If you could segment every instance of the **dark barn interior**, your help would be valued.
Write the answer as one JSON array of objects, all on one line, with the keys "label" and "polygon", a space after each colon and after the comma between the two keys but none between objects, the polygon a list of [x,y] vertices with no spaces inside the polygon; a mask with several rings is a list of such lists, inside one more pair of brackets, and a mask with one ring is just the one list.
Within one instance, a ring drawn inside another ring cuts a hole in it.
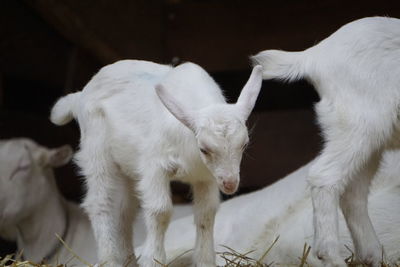
[{"label": "dark barn interior", "polygon": [[[52,147],[67,143],[78,148],[79,131],[75,123],[60,127],[53,126],[48,119],[51,106],[61,96],[81,89],[101,67],[121,59],[142,59],[168,64],[177,64],[187,61],[195,62],[207,70],[222,87],[229,101],[235,101],[250,72],[249,56],[265,49],[301,50],[311,46],[326,37],[342,25],[353,20],[368,16],[385,16],[400,17],[400,4],[399,0],[379,1],[355,1],[311,0],[307,1],[223,0],[118,0],[112,1],[22,0],[1,0],[0,8],[0,138],[29,137],[41,144]],[[316,156],[321,146],[321,139],[314,118],[312,108],[318,97],[311,85],[304,81],[288,84],[273,81],[263,82],[263,88],[249,122],[252,129],[251,142],[242,163],[241,193],[252,191],[269,184],[308,162]],[[56,175],[61,192],[69,199],[79,201],[84,193],[76,168],[72,163],[57,170]],[[179,201],[188,200],[187,188],[177,183],[173,188]],[[2,256],[13,249],[2,242]]]}]

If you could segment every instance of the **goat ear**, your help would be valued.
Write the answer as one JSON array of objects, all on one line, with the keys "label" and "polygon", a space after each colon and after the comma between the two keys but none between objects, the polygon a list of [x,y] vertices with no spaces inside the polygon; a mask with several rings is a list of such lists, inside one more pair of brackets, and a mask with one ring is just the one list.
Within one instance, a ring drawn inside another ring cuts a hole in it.
[{"label": "goat ear", "polygon": [[159,84],[155,86],[155,88],[156,92],[161,101],[171,114],[183,124],[187,127],[194,132],[196,130],[193,111],[188,108],[182,103],[181,103],[174,97],[168,92],[167,88],[160,84]]},{"label": "goat ear", "polygon": [[72,149],[69,145],[65,145],[58,148],[48,150],[47,160],[47,164],[52,167],[59,167],[65,165],[71,160],[73,153]]},{"label": "goat ear", "polygon": [[262,66],[257,64],[253,69],[249,79],[243,88],[236,104],[236,105],[240,112],[243,120],[246,121],[250,114],[253,109],[261,88],[262,82]]}]

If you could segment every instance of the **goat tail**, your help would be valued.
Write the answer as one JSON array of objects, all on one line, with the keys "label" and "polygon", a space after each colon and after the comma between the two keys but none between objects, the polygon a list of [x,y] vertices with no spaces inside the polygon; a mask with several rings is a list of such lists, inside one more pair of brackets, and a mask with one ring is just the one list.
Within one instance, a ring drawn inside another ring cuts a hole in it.
[{"label": "goat tail", "polygon": [[72,93],[60,98],[55,104],[51,110],[50,121],[55,124],[60,126],[68,123],[75,117],[74,112],[75,108],[80,97],[81,92],[75,92],[77,93]]},{"label": "goat tail", "polygon": [[288,82],[300,79],[305,76],[305,59],[306,59],[305,55],[306,51],[298,52],[289,52],[278,50],[265,50],[250,58],[254,66],[255,65],[261,65],[263,68],[263,79],[278,79],[288,81]]}]

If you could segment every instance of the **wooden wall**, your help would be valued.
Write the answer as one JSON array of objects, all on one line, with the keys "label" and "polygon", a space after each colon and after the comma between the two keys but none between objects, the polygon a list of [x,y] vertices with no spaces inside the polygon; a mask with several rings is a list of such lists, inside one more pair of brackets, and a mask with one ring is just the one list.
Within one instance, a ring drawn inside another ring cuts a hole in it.
[{"label": "wooden wall", "polygon": [[41,81],[60,90],[67,84],[70,90],[81,88],[93,73],[101,66],[122,58],[132,58],[150,60],[167,63],[191,60],[196,62],[211,72],[220,72],[244,70],[248,69],[248,56],[264,49],[273,48],[299,50],[310,46],[326,37],[340,26],[357,18],[379,15],[400,17],[400,5],[398,0],[390,0],[378,2],[370,0],[358,1],[310,0],[306,1],[230,0],[157,0],[74,1],[64,0],[2,0],[0,4],[0,25],[1,47],[0,70],[7,75],[17,75],[28,79]]}]

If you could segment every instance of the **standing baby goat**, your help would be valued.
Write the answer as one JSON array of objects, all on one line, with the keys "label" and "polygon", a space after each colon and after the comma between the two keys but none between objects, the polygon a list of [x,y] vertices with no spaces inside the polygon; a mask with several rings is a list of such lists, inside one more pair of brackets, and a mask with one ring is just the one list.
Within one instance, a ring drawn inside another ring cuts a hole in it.
[{"label": "standing baby goat", "polygon": [[345,25],[332,35],[315,46],[301,52],[288,52],[273,50],[266,50],[253,57],[253,61],[264,66],[263,78],[271,79],[295,80],[304,77],[314,85],[321,99],[316,106],[316,112],[325,140],[325,144],[322,152],[309,171],[309,182],[311,186],[314,211],[314,251],[325,262],[325,266],[343,266],[344,262],[339,253],[338,226],[338,206],[342,210],[353,239],[357,256],[365,263],[374,266],[378,266],[382,257],[382,249],[368,215],[367,206],[367,199],[370,183],[380,163],[383,150],[399,149],[400,109],[400,20],[386,17],[373,17],[358,20]]},{"label": "standing baby goat", "polygon": [[[261,86],[262,76],[261,66],[255,67],[236,104],[227,104],[217,84],[201,67],[192,63],[185,63],[174,68],[149,62],[132,60],[123,60],[105,67],[88,83],[82,92],[71,94],[59,100],[53,108],[51,115],[52,122],[59,125],[67,123],[73,118],[77,118],[81,131],[81,147],[75,158],[86,179],[88,191],[83,205],[90,217],[97,241],[101,263],[106,261],[109,266],[124,266],[129,262],[129,266],[137,266],[133,252],[131,239],[134,195],[137,192],[144,210],[147,235],[140,261],[142,267],[158,266],[155,260],[165,262],[164,235],[168,225],[172,207],[169,185],[172,179],[190,183],[193,189],[195,222],[197,230],[197,237],[195,242],[194,261],[198,267],[215,266],[215,255],[213,241],[213,229],[215,213],[219,204],[219,189],[228,194],[236,192],[239,182],[239,169],[243,151],[248,141],[248,134],[245,122],[253,108]],[[116,196],[125,198],[121,205],[116,206],[113,201]]]}]

